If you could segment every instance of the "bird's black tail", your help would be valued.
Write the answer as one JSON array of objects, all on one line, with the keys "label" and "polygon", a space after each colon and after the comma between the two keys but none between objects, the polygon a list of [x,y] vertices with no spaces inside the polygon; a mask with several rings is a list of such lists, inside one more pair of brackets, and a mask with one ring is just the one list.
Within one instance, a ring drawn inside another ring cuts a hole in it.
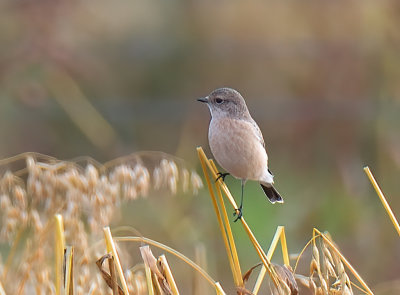
[{"label": "bird's black tail", "polygon": [[282,203],[284,202],[283,199],[278,192],[271,184],[265,185],[261,183],[260,182],[261,187],[271,203]]}]

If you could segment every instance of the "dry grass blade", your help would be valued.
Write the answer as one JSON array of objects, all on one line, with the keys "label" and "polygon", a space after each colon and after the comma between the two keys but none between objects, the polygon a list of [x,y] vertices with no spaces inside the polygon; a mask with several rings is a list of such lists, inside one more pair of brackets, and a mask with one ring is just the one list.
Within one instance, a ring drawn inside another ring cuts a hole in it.
[{"label": "dry grass blade", "polygon": [[65,267],[64,272],[64,289],[65,295],[73,295],[74,293],[73,271],[73,264],[74,252],[73,247],[69,246],[67,246],[65,250],[65,259],[64,263]]},{"label": "dry grass blade", "polygon": [[168,282],[167,278],[166,277],[160,269],[159,265],[156,258],[154,256],[151,251],[149,246],[147,245],[145,246],[140,247],[140,251],[144,262],[150,269],[152,273],[155,277],[157,282],[156,286],[157,288],[157,284],[165,294],[169,295],[173,295],[172,289]]},{"label": "dry grass blade", "polygon": [[112,256],[113,256],[114,260],[117,270],[125,295],[129,295],[129,293],[126,281],[124,276],[122,267],[119,258],[116,248],[116,247],[112,238],[111,232],[109,227],[105,227],[104,229],[105,241],[106,239],[107,252],[111,252]]},{"label": "dry grass blade", "polygon": [[172,274],[171,270],[169,266],[166,258],[165,255],[161,255],[159,258],[158,264],[171,289],[173,295],[179,295],[179,292],[175,282],[175,280]]},{"label": "dry grass blade", "polygon": [[118,295],[118,286],[119,288],[117,281],[116,271],[115,267],[114,258],[115,257],[111,256],[111,259],[108,259],[110,275],[112,285],[111,288],[113,292],[113,295]]},{"label": "dry grass blade", "polygon": [[249,279],[253,271],[258,267],[264,264],[260,263],[259,263],[257,264],[252,267],[243,275],[243,280],[245,284]]},{"label": "dry grass blade", "polygon": [[217,294],[218,295],[226,295],[226,294],[223,290],[219,282],[218,281],[215,285],[216,290]]},{"label": "dry grass blade", "polygon": [[110,270],[110,274],[105,270],[103,266],[104,260],[105,260],[113,261],[113,257],[112,255],[108,253],[96,261],[96,264],[101,274],[103,279],[109,287],[110,288],[114,291],[115,290],[115,286],[117,286],[118,291],[117,295],[125,295],[123,291],[120,286],[119,287],[116,280],[117,278],[111,274],[111,267]]},{"label": "dry grass blade", "polygon": [[[270,247],[267,254],[267,259],[271,260],[279,241],[281,242],[282,253],[284,264],[289,266],[289,257],[286,239],[285,230],[283,226],[278,226],[273,239],[270,245]],[[267,270],[266,269],[264,265],[263,265],[261,269],[253,290],[254,295],[258,294],[262,282],[265,276]]]},{"label": "dry grass blade", "polygon": [[146,264],[144,264],[146,277],[146,281],[148,293],[149,295],[153,295],[155,294],[155,290],[153,284],[152,273],[150,267]]},{"label": "dry grass blade", "polygon": [[62,281],[63,276],[62,274],[64,257],[65,241],[63,221],[63,219],[61,215],[57,214],[54,218],[55,218],[55,245],[56,243],[55,252],[55,265],[56,271],[55,269],[56,279],[55,285],[56,287],[56,294],[59,295],[61,294],[62,284],[61,279]]},{"label": "dry grass blade", "polygon": [[[292,270],[290,269],[286,266],[285,265],[273,264],[273,266],[278,276],[282,289],[287,290],[289,291],[288,295],[298,295],[299,293],[299,289]],[[273,287],[276,291],[277,292],[276,288],[273,285]]]},{"label": "dry grass blade", "polygon": [[368,166],[364,168],[364,170],[373,186],[381,201],[395,228],[398,234],[400,235],[400,226],[391,208],[384,195],[374,177]]}]

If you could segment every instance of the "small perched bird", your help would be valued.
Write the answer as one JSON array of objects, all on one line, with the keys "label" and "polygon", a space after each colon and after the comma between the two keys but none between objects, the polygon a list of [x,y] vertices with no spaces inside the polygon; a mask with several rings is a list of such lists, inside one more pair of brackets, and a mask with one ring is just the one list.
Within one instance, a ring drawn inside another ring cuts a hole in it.
[{"label": "small perched bird", "polygon": [[211,118],[208,135],[209,143],[212,152],[219,165],[229,173],[218,173],[219,177],[224,180],[225,176],[230,174],[236,178],[241,180],[241,202],[239,207],[235,212],[237,215],[236,221],[241,218],[243,205],[243,194],[244,186],[247,180],[259,181],[262,188],[271,203],[283,203],[283,199],[274,187],[273,175],[268,168],[268,159],[262,134],[257,124],[250,115],[244,99],[238,91],[230,88],[219,88],[210,93],[208,96],[197,100],[201,102],[206,103],[209,108],[211,114]]}]

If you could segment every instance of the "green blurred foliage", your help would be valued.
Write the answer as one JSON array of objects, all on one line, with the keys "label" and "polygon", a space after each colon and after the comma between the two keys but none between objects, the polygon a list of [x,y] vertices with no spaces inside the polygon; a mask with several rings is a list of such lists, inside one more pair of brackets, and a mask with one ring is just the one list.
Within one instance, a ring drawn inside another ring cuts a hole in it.
[{"label": "green blurred foliage", "polygon": [[[97,1],[3,0],[0,5],[0,157],[4,158],[26,151],[40,152],[64,159],[85,155],[104,161],[139,150],[160,150],[182,157],[194,166],[198,165],[195,146],[203,146],[210,155],[207,142],[208,110],[194,100],[218,87],[228,86],[238,89],[246,98],[250,110],[264,134],[277,187],[285,199],[285,206],[269,205],[256,184],[247,183],[244,214],[264,245],[268,245],[277,225],[285,225],[290,250],[297,253],[307,241],[314,226],[329,232],[353,264],[372,286],[399,277],[400,242],[362,170],[364,165],[370,165],[395,212],[400,212],[399,188],[400,140],[399,132],[400,116],[400,3],[394,0],[374,1],[257,1],[252,3],[236,1]],[[202,241],[207,243],[213,277],[228,283],[230,275],[207,193],[203,191],[197,198],[153,196],[147,200],[130,204],[124,217],[115,224],[131,224],[144,234],[190,253],[193,242]],[[240,238],[239,247],[245,269],[256,263],[257,259],[238,223],[233,226]],[[235,194],[239,192],[239,181],[226,179]],[[170,226],[180,224],[171,233]]]}]

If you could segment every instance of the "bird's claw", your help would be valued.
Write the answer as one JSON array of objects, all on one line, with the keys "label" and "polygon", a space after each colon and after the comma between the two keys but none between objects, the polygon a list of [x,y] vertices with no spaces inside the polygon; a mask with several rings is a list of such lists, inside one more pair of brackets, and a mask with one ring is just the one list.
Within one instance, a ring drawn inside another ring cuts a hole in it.
[{"label": "bird's claw", "polygon": [[237,222],[237,220],[241,219],[242,215],[242,207],[240,207],[234,210],[236,211],[233,213],[233,216],[237,216],[236,217],[234,221],[235,222]]},{"label": "bird's claw", "polygon": [[216,182],[220,179],[222,179],[223,183],[225,181],[225,177],[228,175],[230,175],[230,173],[224,173],[218,172],[217,174],[218,176],[215,181]]}]

